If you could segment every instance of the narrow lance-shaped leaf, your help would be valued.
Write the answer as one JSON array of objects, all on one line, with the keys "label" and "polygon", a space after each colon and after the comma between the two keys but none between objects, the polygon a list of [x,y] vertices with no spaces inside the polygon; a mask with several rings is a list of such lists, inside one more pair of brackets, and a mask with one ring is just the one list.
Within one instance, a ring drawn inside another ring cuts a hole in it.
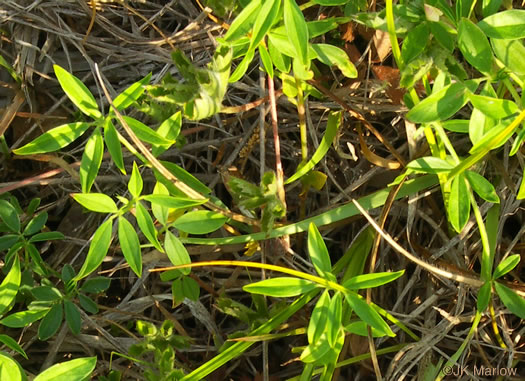
[{"label": "narrow lance-shaped leaf", "polygon": [[152,76],[150,72],[147,76],[131,85],[120,94],[113,100],[113,105],[120,111],[121,111],[130,106],[139,99],[145,90],[145,86],[149,83]]},{"label": "narrow lance-shaped leaf", "polygon": [[329,149],[334,139],[338,129],[341,123],[342,113],[340,112],[334,112],[330,113],[327,124],[327,128],[325,133],[316,151],[310,160],[300,168],[299,168],[297,172],[284,183],[289,184],[298,179],[307,173],[325,156]]},{"label": "narrow lance-shaped leaf", "polygon": [[[166,232],[164,244],[165,251],[169,259],[174,266],[191,263],[190,257],[186,249],[177,237],[167,230]],[[190,268],[185,268],[178,270],[186,275],[190,273]]]},{"label": "narrow lance-shaped leaf", "polygon": [[153,221],[149,213],[139,200],[135,205],[136,211],[136,218],[140,229],[148,240],[155,248],[161,252],[164,251],[158,240],[157,235],[158,234]]},{"label": "narrow lance-shaped leaf", "polygon": [[225,40],[230,42],[235,40],[242,36],[248,32],[252,26],[261,8],[261,0],[253,0],[245,7],[232,23],[230,27],[224,37]]},{"label": "narrow lance-shaped leaf", "polygon": [[57,65],[54,65],[54,71],[62,88],[70,100],[85,114],[95,119],[98,119],[102,117],[102,113],[98,110],[98,106],[94,97],[87,87],[76,77]]},{"label": "narrow lance-shaped leaf", "polygon": [[54,128],[46,132],[24,146],[12,151],[18,155],[31,155],[57,151],[62,148],[67,146],[78,138],[89,128],[90,124],[83,122],[76,122],[62,125]]},{"label": "narrow lance-shaped leaf", "polygon": [[56,364],[47,369],[35,377],[33,381],[67,381],[86,380],[92,373],[96,366],[97,358],[95,357],[91,357],[87,358],[80,358]]},{"label": "narrow lance-shaped leaf", "polygon": [[100,130],[97,128],[88,140],[83,153],[79,172],[81,185],[83,193],[89,193],[98,173],[102,161],[104,149],[103,139]]},{"label": "narrow lance-shaped leaf", "polygon": [[72,333],[76,335],[80,333],[81,327],[81,317],[80,312],[78,308],[75,304],[68,300],[64,300],[64,305],[65,315],[66,321]]},{"label": "narrow lance-shaped leaf", "polygon": [[468,178],[469,183],[472,188],[480,197],[486,201],[494,203],[499,203],[500,201],[499,197],[496,192],[494,186],[486,178],[479,174],[473,171],[467,170],[465,173],[467,180]]},{"label": "narrow lance-shaped leaf", "polygon": [[503,119],[512,115],[520,112],[519,108],[513,101],[505,99],[501,99],[493,97],[484,96],[484,95],[469,94],[468,96],[470,101],[475,108],[479,110],[486,115],[497,120],[499,119]]},{"label": "narrow lance-shaped leaf", "polygon": [[365,322],[372,327],[376,329],[380,332],[393,338],[395,335],[390,328],[377,312],[369,305],[363,299],[359,298],[357,294],[351,293],[345,294],[345,298],[348,303],[354,312]]},{"label": "narrow lance-shaped leaf", "polygon": [[178,218],[173,224],[174,227],[182,231],[192,234],[207,234],[215,231],[225,224],[228,218],[219,213],[211,211],[199,210],[195,211],[189,212]]},{"label": "narrow lance-shaped leaf", "polygon": [[[175,142],[178,137],[179,136],[182,124],[182,115],[180,111],[173,114],[160,125],[156,132],[161,136],[171,141]],[[152,153],[155,157],[166,151],[171,145],[154,145],[152,148]]]},{"label": "narrow lance-shaped leaf", "polygon": [[511,289],[496,281],[494,282],[494,286],[498,295],[505,306],[514,314],[522,319],[525,319],[525,299],[519,295]]},{"label": "narrow lance-shaped leaf", "polygon": [[112,219],[108,219],[97,229],[92,239],[88,253],[83,265],[76,277],[75,280],[79,280],[89,275],[99,267],[108,251],[111,242],[112,234]]},{"label": "narrow lance-shaped leaf", "polygon": [[45,309],[29,310],[23,311],[12,314],[0,320],[0,324],[4,325],[11,328],[23,328],[45,316],[49,312],[49,308]]},{"label": "narrow lance-shaped leaf", "polygon": [[125,217],[121,216],[118,220],[118,233],[120,246],[123,254],[127,262],[138,277],[141,277],[142,273],[142,261],[140,243],[136,232],[131,224]]},{"label": "narrow lance-shaped leaf", "polygon": [[308,250],[311,261],[318,274],[322,277],[326,277],[325,273],[330,273],[332,268],[329,254],[324,241],[315,224],[310,223],[308,231]]},{"label": "narrow lance-shaped leaf", "polygon": [[123,161],[122,149],[120,143],[117,131],[110,118],[105,121],[104,128],[104,140],[113,161],[123,174],[127,174],[126,173]]},{"label": "narrow lance-shaped leaf", "polygon": [[493,279],[497,279],[501,277],[511,271],[517,266],[520,261],[520,256],[519,254],[515,254],[509,256],[498,265],[495,270],[493,275]]},{"label": "narrow lance-shaped leaf", "polygon": [[4,200],[0,200],[0,218],[9,229],[13,232],[18,233],[20,230],[20,222],[18,214],[15,208],[8,201]]},{"label": "narrow lance-shaped leaf", "polygon": [[266,34],[270,29],[275,19],[279,13],[280,9],[281,0],[265,0],[258,14],[254,24],[251,37],[250,42],[249,50],[255,50],[255,49],[263,39]]},{"label": "narrow lance-shaped leaf", "polygon": [[307,331],[308,343],[312,344],[317,342],[321,336],[325,331],[329,314],[328,315],[328,310],[330,303],[331,297],[330,299],[329,291],[325,290],[317,302],[312,312],[308,326]]},{"label": "narrow lance-shaped leaf", "polygon": [[466,88],[463,84],[458,82],[447,86],[437,92],[432,94],[420,102],[409,111],[406,116],[409,120],[415,123],[428,123],[436,121],[442,121],[447,119],[452,116],[467,103]]},{"label": "narrow lance-shaped leaf", "polygon": [[124,120],[139,139],[143,141],[151,144],[160,145],[167,145],[175,143],[173,140],[169,140],[161,136],[155,131],[141,122],[131,117],[127,116],[123,116]]},{"label": "narrow lance-shaped leaf", "polygon": [[399,278],[404,274],[404,270],[394,272],[387,272],[364,274],[355,276],[343,283],[343,287],[353,290],[363,289],[380,286],[393,281]]},{"label": "narrow lance-shaped leaf", "polygon": [[470,203],[468,187],[465,181],[464,174],[460,174],[452,179],[452,184],[450,193],[448,207],[447,205],[449,219],[451,224],[458,234],[467,223],[470,216]]},{"label": "narrow lance-shaped leaf", "polygon": [[1,315],[8,311],[14,300],[18,292],[20,284],[21,278],[20,263],[18,255],[15,255],[14,258],[13,263],[9,272],[0,285],[0,315]]},{"label": "narrow lance-shaped leaf", "polygon": [[134,160],[133,164],[132,175],[131,173],[130,179],[128,183],[128,189],[134,198],[138,198],[140,195],[142,191],[143,187],[143,181],[136,163]]},{"label": "narrow lance-shaped leaf", "polygon": [[28,359],[27,355],[23,349],[14,339],[7,335],[1,334],[0,335],[0,343],[2,343],[12,350],[17,352],[21,355],[26,359]]},{"label": "narrow lance-shaped leaf", "polygon": [[119,211],[114,201],[110,197],[105,194],[101,193],[91,193],[87,194],[81,193],[76,193],[71,196],[79,203],[87,209],[95,212],[106,213],[115,213]]},{"label": "narrow lance-shaped leaf", "polygon": [[307,25],[303,15],[295,0],[284,0],[284,23],[289,40],[292,44],[301,63],[306,66],[308,65],[308,45],[309,35]]},{"label": "narrow lance-shaped leaf", "polygon": [[244,286],[243,290],[247,292],[269,296],[278,297],[291,297],[303,294],[316,288],[317,286],[314,282],[304,279],[289,277],[278,277],[257,282]]}]

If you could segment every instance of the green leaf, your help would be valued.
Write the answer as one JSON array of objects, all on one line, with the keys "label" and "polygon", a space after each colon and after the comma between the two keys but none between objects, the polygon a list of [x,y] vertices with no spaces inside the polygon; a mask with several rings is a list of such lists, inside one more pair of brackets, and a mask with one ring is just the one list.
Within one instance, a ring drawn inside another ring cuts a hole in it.
[{"label": "green leaf", "polygon": [[515,254],[509,256],[502,261],[500,263],[496,268],[493,274],[493,279],[497,279],[503,276],[512,270],[517,266],[520,261],[520,256],[519,254]]},{"label": "green leaf", "polygon": [[[167,255],[171,263],[176,266],[178,265],[191,263],[191,259],[186,249],[179,239],[169,231],[166,231],[164,244],[164,248]],[[179,269],[182,273],[186,275],[190,273],[191,269],[189,268],[185,268],[183,269]]]},{"label": "green leaf", "polygon": [[[156,132],[162,137],[174,142],[179,136],[182,124],[182,118],[181,113],[182,112],[178,111],[173,114],[160,125]],[[172,144],[168,145],[154,145],[152,149],[152,155],[157,156],[166,151]]]},{"label": "green leaf", "polygon": [[[151,208],[153,215],[162,225],[166,225],[168,220],[169,212],[169,208],[162,205],[158,203],[152,202],[151,204]],[[161,182],[157,182],[154,187],[152,195],[169,195],[169,191]]]},{"label": "green leaf", "polygon": [[71,74],[64,69],[57,65],[53,66],[56,76],[62,88],[68,97],[76,107],[86,115],[91,117],[94,119],[98,119],[102,117],[102,115],[98,108],[98,106],[94,97],[87,87],[76,77]]},{"label": "green leaf", "polygon": [[429,22],[430,28],[433,35],[440,45],[442,46],[451,53],[454,51],[456,43],[456,36],[457,32],[449,24],[442,21],[438,21],[436,22]]},{"label": "green leaf", "polygon": [[469,94],[468,97],[470,101],[475,108],[479,110],[486,115],[497,120],[506,118],[512,115],[521,112],[519,108],[514,102],[510,100],[491,97],[481,95]]},{"label": "green leaf", "polygon": [[75,279],[79,280],[89,275],[99,267],[107,253],[112,239],[112,220],[108,218],[102,225],[98,227],[94,235],[85,261]]},{"label": "green leaf", "polygon": [[296,53],[295,57],[298,57],[300,62],[307,67],[309,62],[308,57],[308,45],[309,35],[307,25],[303,15],[295,0],[284,0],[284,23],[288,38],[294,48]]},{"label": "green leaf", "polygon": [[56,151],[68,145],[74,141],[84,133],[89,128],[90,124],[83,122],[78,122],[74,123],[69,123],[54,128],[46,132],[31,142],[17,149],[13,150],[14,153],[18,155],[27,155],[38,154]]},{"label": "green leaf", "polygon": [[193,279],[189,277],[183,277],[181,280],[181,286],[183,295],[187,298],[193,301],[197,301],[199,299],[200,291],[200,287],[198,283]]},{"label": "green leaf", "polygon": [[199,206],[208,201],[208,199],[197,200],[188,198],[178,197],[171,196],[162,194],[151,194],[140,197],[149,202],[153,205],[158,205],[163,206],[168,208],[179,209],[183,209],[190,208],[195,206]]},{"label": "green leaf", "polygon": [[251,35],[249,50],[254,50],[264,38],[267,33],[270,29],[275,20],[279,13],[280,9],[281,0],[265,0],[262,5],[258,13],[256,18]]},{"label": "green leaf", "polygon": [[497,13],[487,17],[478,23],[478,25],[488,37],[500,39],[518,39],[525,38],[525,10],[512,9]]},{"label": "green leaf", "polygon": [[[480,103],[479,106],[482,109],[475,107],[472,111],[470,116],[469,125],[469,129],[468,131],[470,139],[473,145],[479,142],[485,134],[489,131],[497,124],[497,120],[499,117],[495,119],[489,116],[482,110],[483,108],[482,99],[476,101]],[[497,95],[492,86],[488,81],[480,92],[479,95],[493,98],[497,98]]]},{"label": "green leaf", "polygon": [[337,28],[339,24],[347,21],[349,19],[343,18],[339,18],[332,17],[321,20],[307,21],[307,26],[309,34],[309,38],[311,39],[325,34],[332,30]]},{"label": "green leaf", "polygon": [[481,29],[469,20],[465,18],[462,18],[459,24],[458,35],[458,46],[466,60],[474,67],[482,73],[489,73],[492,71],[493,57],[491,48],[488,39]]},{"label": "green leaf", "polygon": [[[19,236],[18,234],[8,234],[1,237],[0,238],[0,251],[3,251],[7,249],[11,249],[18,241],[20,237]],[[18,243],[22,245],[24,244],[22,243]]]},{"label": "green leaf", "polygon": [[325,156],[329,149],[336,135],[342,119],[342,112],[331,112],[328,119],[326,131],[316,151],[313,155],[311,159],[305,164],[291,177],[284,184],[289,184],[295,181],[307,173]]},{"label": "green leaf", "polygon": [[38,309],[34,310],[28,310],[15,313],[8,316],[0,320],[0,324],[4,325],[11,328],[23,328],[45,316],[49,311],[51,309]]},{"label": "green leaf", "polygon": [[75,200],[87,209],[91,211],[103,213],[114,213],[118,212],[118,208],[114,201],[110,197],[105,194],[101,193],[91,193],[87,194],[83,193],[75,193],[71,195]]},{"label": "green leaf", "polygon": [[494,282],[494,286],[498,295],[505,306],[514,314],[522,319],[525,319],[525,299],[520,296],[509,288],[498,282]]},{"label": "green leaf", "polygon": [[484,283],[482,287],[479,290],[477,297],[477,309],[480,313],[481,312],[485,311],[490,301],[492,283],[489,281]]},{"label": "green leaf", "polygon": [[329,315],[327,321],[326,331],[328,342],[332,348],[334,347],[337,339],[342,327],[342,296],[340,292],[336,292],[331,301],[328,310]]},{"label": "green leaf", "polygon": [[127,262],[138,277],[141,277],[142,273],[142,259],[139,239],[135,230],[129,221],[125,217],[121,216],[118,219],[118,236],[122,252]]},{"label": "green leaf", "polygon": [[8,201],[4,200],[0,200],[0,218],[4,223],[10,231],[15,232],[15,233],[20,231],[20,221],[16,209]]},{"label": "green leaf", "polygon": [[26,381],[27,378],[20,365],[10,356],[4,352],[0,352],[0,380],[19,381]]},{"label": "green leaf", "polygon": [[262,63],[265,70],[268,74],[273,80],[274,75],[273,64],[270,56],[265,46],[261,44],[258,48]]},{"label": "green leaf", "polygon": [[174,143],[174,140],[169,140],[165,138],[160,135],[155,131],[141,122],[131,117],[127,116],[123,116],[124,120],[140,140],[150,144],[159,145],[170,145]]},{"label": "green leaf", "polygon": [[0,54],[0,67],[2,67],[7,70],[7,71],[14,80],[19,84],[21,84],[22,79],[20,77],[16,72],[12,66],[6,61],[4,57]]},{"label": "green leaf", "polygon": [[149,83],[152,76],[150,72],[147,76],[131,85],[113,100],[113,104],[117,110],[121,111],[130,106],[139,99],[145,90],[145,86]]},{"label": "green leaf", "polygon": [[123,161],[122,149],[120,143],[116,129],[112,122],[110,118],[105,120],[104,129],[104,140],[115,165],[119,168],[124,175],[126,173]]},{"label": "green leaf", "polygon": [[495,39],[491,39],[493,50],[496,56],[509,70],[513,72],[519,76],[525,76],[525,60],[522,58],[525,57],[525,48],[523,44],[522,40],[513,40]]},{"label": "green leaf", "polygon": [[291,61],[289,57],[282,54],[280,50],[274,45],[273,41],[269,36],[268,41],[268,52],[271,58],[272,62],[278,70],[282,73],[289,73],[291,66]]},{"label": "green leaf", "polygon": [[522,178],[519,190],[518,189],[518,194],[516,195],[516,199],[519,200],[524,199],[525,197],[525,166],[523,171]]},{"label": "green leaf", "polygon": [[111,279],[104,277],[101,276],[92,278],[86,280],[80,288],[81,292],[96,294],[106,291],[110,285]]},{"label": "green leaf", "polygon": [[189,212],[176,219],[173,225],[176,228],[190,234],[207,234],[217,230],[225,224],[228,218],[219,213],[211,211],[199,210]]},{"label": "green leaf", "polygon": [[227,32],[224,37],[225,41],[231,42],[246,34],[251,28],[257,17],[259,13],[261,8],[262,2],[261,0],[253,0],[244,8],[231,24]]},{"label": "green leaf", "polygon": [[469,193],[465,179],[463,174],[459,174],[453,178],[449,198],[449,202],[447,208],[449,220],[454,229],[459,233],[467,223],[470,216],[470,204]]},{"label": "green leaf", "polygon": [[233,83],[236,82],[242,78],[242,77],[246,72],[249,66],[253,59],[255,50],[249,50],[241,61],[237,66],[237,67],[234,71],[229,79],[229,83]]},{"label": "green leaf", "polygon": [[343,283],[344,287],[351,290],[365,289],[380,286],[385,284],[391,282],[400,277],[404,274],[404,270],[394,272],[387,272],[364,274],[355,276],[349,279]]},{"label": "green leaf", "polygon": [[431,156],[416,159],[407,164],[407,168],[415,172],[428,173],[436,174],[449,172],[454,166],[448,162],[442,159]]},{"label": "green leaf", "polygon": [[324,357],[331,349],[329,342],[328,342],[326,333],[323,333],[317,342],[311,344],[307,346],[301,354],[300,358],[302,362],[306,364],[315,363],[320,363]]},{"label": "green leaf", "polygon": [[359,298],[357,294],[351,293],[345,294],[345,299],[352,309],[357,315],[362,320],[382,334],[392,337],[396,336],[395,335],[390,328],[377,312],[369,305],[363,299]]},{"label": "green leaf", "polygon": [[100,130],[97,128],[88,140],[83,153],[79,172],[81,185],[83,193],[89,193],[97,175],[101,164],[104,151],[104,145],[102,136]]},{"label": "green leaf", "polygon": [[37,215],[31,219],[24,229],[23,234],[25,236],[29,236],[41,231],[47,221],[48,217],[48,216],[47,212],[42,212]]},{"label": "green leaf", "polygon": [[486,201],[494,203],[499,203],[500,201],[499,197],[496,192],[494,187],[489,181],[479,174],[468,169],[465,173],[467,180],[468,178],[469,183],[472,188],[480,197]]},{"label": "green leaf", "polygon": [[317,59],[323,63],[329,66],[336,65],[346,77],[351,78],[356,78],[358,73],[354,65],[350,60],[346,52],[338,47],[328,44],[313,44],[312,47],[317,55]]},{"label": "green leaf", "polygon": [[350,1],[348,0],[312,0],[313,3],[325,6],[331,6],[344,5]]},{"label": "green leaf", "polygon": [[329,308],[331,299],[328,290],[325,290],[317,302],[312,312],[309,322],[307,330],[308,343],[313,344],[318,342],[321,336],[325,331],[327,324],[327,320],[329,316],[328,310]]},{"label": "green leaf", "polygon": [[59,232],[42,232],[44,233],[39,233],[32,236],[29,240],[30,243],[47,241],[52,240],[64,239],[65,238],[63,234]]},{"label": "green leaf", "polygon": [[[368,332],[367,328],[368,326],[365,322],[361,321],[354,321],[344,327],[345,331],[346,331],[353,334],[361,336],[366,337],[368,336]],[[385,335],[374,328],[372,328],[372,336],[375,337],[384,337]]]},{"label": "green leaf", "polygon": [[82,294],[78,294],[79,303],[84,310],[90,313],[94,314],[98,313],[99,310],[97,305],[93,300],[86,296]]},{"label": "green leaf", "polygon": [[[28,359],[27,355],[23,349],[14,339],[7,335],[1,334],[0,335],[0,343],[2,343],[12,350],[17,352],[21,355],[26,359]],[[0,375],[0,379],[2,379],[1,377]]]},{"label": "green leaf", "polygon": [[136,163],[134,160],[133,164],[132,175],[131,173],[130,179],[128,183],[128,189],[130,193],[134,198],[138,198],[140,195],[142,191],[143,187],[143,181]]},{"label": "green leaf", "polygon": [[[472,155],[479,153],[477,152],[496,149],[506,143],[509,138],[513,135],[515,131],[518,126],[511,130],[507,130],[510,124],[510,120],[504,120],[493,127],[477,142],[473,146],[468,152]],[[502,135],[503,131],[507,134]]]},{"label": "green leaf", "polygon": [[430,31],[429,26],[427,22],[424,22],[411,29],[403,41],[401,52],[401,54],[404,62],[409,63],[418,56],[424,51],[428,41],[430,35]]},{"label": "green leaf", "polygon": [[68,300],[64,300],[64,304],[65,316],[68,326],[73,334],[78,335],[81,329],[81,317],[80,312],[78,308],[75,304]]},{"label": "green leaf", "polygon": [[47,301],[52,302],[61,300],[63,296],[59,290],[54,287],[46,286],[42,286],[38,287],[31,288],[31,292],[37,301]]},{"label": "green leaf", "polygon": [[135,205],[136,211],[136,215],[135,215],[138,225],[140,229],[148,240],[158,251],[163,252],[162,246],[160,244],[157,237],[158,233],[154,225],[153,220],[150,215],[146,209],[139,200]]},{"label": "green leaf", "polygon": [[92,373],[96,366],[97,358],[95,357],[84,358],[80,358],[56,364],[47,369],[35,377],[33,381],[82,381],[87,379]]},{"label": "green leaf", "polygon": [[311,261],[318,274],[322,277],[326,277],[326,273],[331,273],[332,268],[331,264],[331,260],[327,249],[324,241],[315,224],[310,223],[308,231],[308,250]]},{"label": "green leaf", "polygon": [[314,289],[318,286],[314,282],[300,278],[288,277],[276,277],[243,286],[243,290],[250,293],[259,294],[276,297],[291,297],[301,295]]},{"label": "green leaf", "polygon": [[44,317],[40,323],[38,330],[38,337],[41,341],[45,341],[52,337],[59,329],[63,319],[63,303],[58,303],[54,305]]},{"label": "green leaf", "polygon": [[466,87],[463,84],[458,82],[447,86],[437,92],[432,94],[420,102],[409,111],[406,115],[407,119],[415,123],[428,123],[438,121],[442,121],[452,116],[467,103]]},{"label": "green leaf", "polygon": [[0,285],[0,316],[9,311],[14,301],[19,289],[21,279],[21,275],[20,264],[18,255],[15,255],[14,258],[13,263],[9,272]]},{"label": "green leaf", "polygon": [[205,195],[211,193],[211,189],[209,188],[194,176],[183,168],[179,166],[174,163],[165,161],[160,161],[171,173],[175,175],[175,177],[187,185],[198,192]]}]

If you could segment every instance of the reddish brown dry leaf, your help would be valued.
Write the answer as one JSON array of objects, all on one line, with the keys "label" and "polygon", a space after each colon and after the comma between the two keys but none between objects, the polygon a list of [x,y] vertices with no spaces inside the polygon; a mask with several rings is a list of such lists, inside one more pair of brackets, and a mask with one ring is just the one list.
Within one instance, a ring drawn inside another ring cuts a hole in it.
[{"label": "reddish brown dry leaf", "polygon": [[399,88],[400,75],[399,70],[388,66],[372,66],[372,70],[374,74],[378,79],[382,81],[387,81],[388,85],[386,92],[389,98],[392,100],[393,104],[401,104],[405,91]]},{"label": "reddish brown dry leaf", "polygon": [[354,24],[351,22],[344,24],[340,26],[342,33],[342,39],[347,42],[351,42],[355,39],[354,30]]},{"label": "reddish brown dry leaf", "polygon": [[390,40],[388,33],[384,31],[380,30],[376,30],[373,37],[373,41],[377,54],[379,61],[382,62],[387,58],[391,51],[391,47]]}]

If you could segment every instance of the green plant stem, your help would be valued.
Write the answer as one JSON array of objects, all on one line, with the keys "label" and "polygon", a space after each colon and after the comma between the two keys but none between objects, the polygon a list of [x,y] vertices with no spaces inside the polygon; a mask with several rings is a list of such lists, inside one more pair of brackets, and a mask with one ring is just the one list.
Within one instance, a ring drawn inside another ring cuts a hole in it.
[{"label": "green plant stem", "polygon": [[514,100],[518,105],[521,109],[522,107],[522,102],[521,98],[517,92],[515,88],[507,77],[503,81],[503,82],[505,86],[512,96]]},{"label": "green plant stem", "polygon": [[[454,366],[459,358],[463,352],[476,331],[477,327],[478,326],[482,316],[482,312],[476,311],[473,323],[471,327],[467,336],[463,342],[460,347],[447,362],[442,368],[443,369]],[[444,374],[442,369],[435,381],[441,381],[445,375]]]},{"label": "green plant stem", "polygon": [[482,281],[491,281],[492,265],[493,259],[490,252],[490,245],[488,236],[486,228],[480,211],[471,188],[467,181],[469,197],[478,227],[482,244],[481,272],[481,277],[480,275]]},{"label": "green plant stem", "polygon": [[300,133],[301,145],[301,151],[302,163],[306,163],[308,159],[307,131],[305,109],[305,102],[303,90],[301,86],[301,81],[296,77],[295,80],[297,91],[297,108],[298,112]]}]

